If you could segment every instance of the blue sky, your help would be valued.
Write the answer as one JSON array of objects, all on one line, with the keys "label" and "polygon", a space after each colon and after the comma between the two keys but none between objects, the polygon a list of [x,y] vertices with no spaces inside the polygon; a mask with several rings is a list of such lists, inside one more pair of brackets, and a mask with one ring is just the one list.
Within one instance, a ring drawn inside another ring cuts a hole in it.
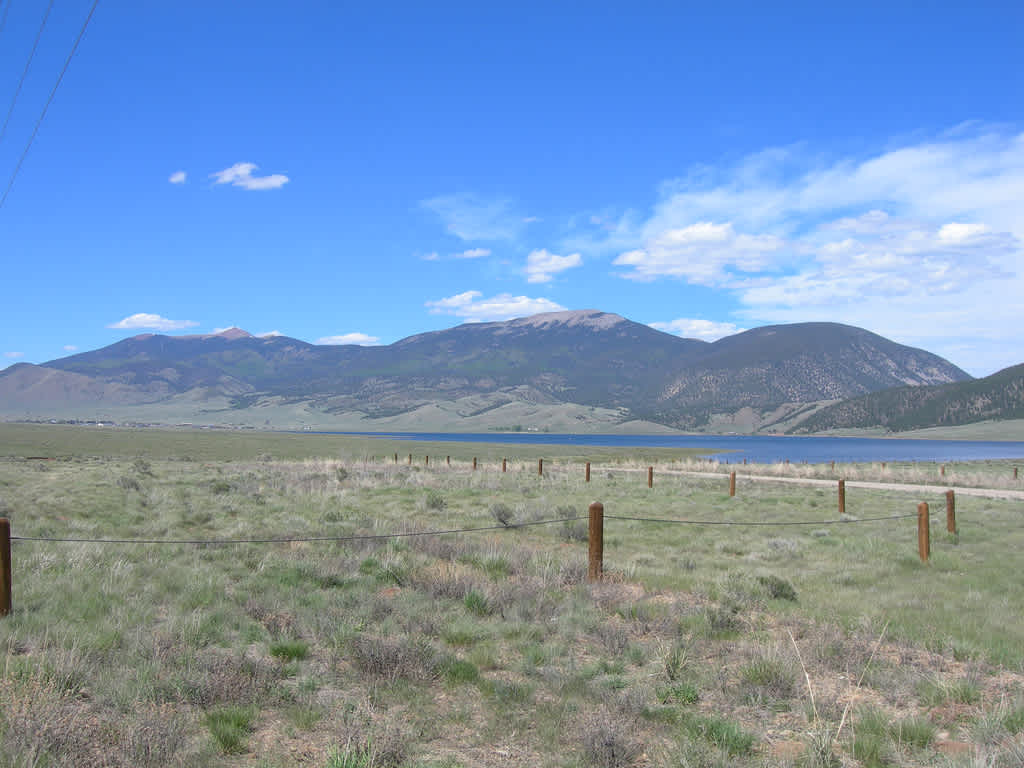
[{"label": "blue sky", "polygon": [[[206,333],[231,326],[323,343],[388,343],[422,331],[559,309],[599,308],[678,334],[709,340],[760,324],[824,320],[849,323],[940,354],[978,376],[1024,360],[1024,6],[1018,3],[547,3],[137,2],[101,0],[0,213],[0,365],[45,361],[145,332]],[[92,1],[55,0],[0,146],[0,182],[5,189]],[[6,115],[48,4],[43,0],[0,0],[0,107]]]}]

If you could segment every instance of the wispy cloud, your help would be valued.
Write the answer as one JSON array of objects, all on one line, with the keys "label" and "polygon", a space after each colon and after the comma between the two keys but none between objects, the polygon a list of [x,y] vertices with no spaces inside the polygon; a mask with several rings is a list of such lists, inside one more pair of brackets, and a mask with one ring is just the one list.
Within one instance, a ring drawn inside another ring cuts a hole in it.
[{"label": "wispy cloud", "polygon": [[198,326],[199,322],[188,320],[171,320],[156,314],[142,313],[136,313],[106,327],[108,328],[129,330],[144,329],[163,331],[179,330]]},{"label": "wispy cloud", "polygon": [[284,336],[284,334],[278,330],[270,330],[272,331],[263,332],[255,334],[256,337],[261,338],[268,338]]},{"label": "wispy cloud", "polygon": [[210,174],[210,178],[214,179],[214,185],[228,184],[252,191],[258,191],[276,189],[281,187],[289,181],[289,177],[282,174],[275,174],[263,176],[254,176],[253,172],[259,167],[255,164],[242,162],[217,172]]},{"label": "wispy cloud", "polygon": [[485,257],[491,255],[491,250],[486,248],[472,248],[461,252],[452,254],[452,257],[456,259],[475,259]]},{"label": "wispy cloud", "polygon": [[186,183],[187,175],[185,171],[176,171],[169,176],[168,181],[172,184],[176,184],[180,185]]},{"label": "wispy cloud", "polygon": [[546,312],[564,311],[565,307],[544,298],[533,298],[525,296],[515,296],[505,293],[485,299],[481,291],[471,290],[435,301],[429,301],[424,304],[432,314],[446,314],[462,318],[470,322],[501,321]]},{"label": "wispy cloud", "polygon": [[69,345],[63,345],[63,350],[65,351],[72,352],[76,351],[80,348],[76,345],[67,344]]},{"label": "wispy cloud", "polygon": [[732,323],[711,321],[703,319],[685,318],[681,318],[666,322],[655,322],[648,324],[653,328],[685,338],[697,339],[710,342],[721,338],[739,333],[746,330]]},{"label": "wispy cloud", "polygon": [[19,351],[4,352],[4,357],[8,359],[18,359],[24,356],[24,353]]},{"label": "wispy cloud", "polygon": [[528,255],[526,269],[528,283],[543,283],[550,282],[555,275],[568,269],[580,266],[583,262],[580,253],[575,253],[565,256],[549,253],[546,249],[534,250]]},{"label": "wispy cloud", "polygon": [[421,201],[421,206],[437,214],[442,220],[448,232],[466,241],[477,240],[491,241],[515,239],[524,225],[523,217],[517,214],[508,200],[484,200],[473,195],[447,195]]},{"label": "wispy cloud", "polygon": [[371,346],[379,344],[380,340],[379,337],[373,336],[358,332],[354,332],[345,334],[323,337],[319,338],[316,342],[319,345],[350,345]]}]

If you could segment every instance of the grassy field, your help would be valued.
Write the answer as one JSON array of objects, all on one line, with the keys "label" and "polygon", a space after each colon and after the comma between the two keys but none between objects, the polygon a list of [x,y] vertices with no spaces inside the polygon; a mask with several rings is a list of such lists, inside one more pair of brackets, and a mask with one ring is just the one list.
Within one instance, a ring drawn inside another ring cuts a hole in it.
[{"label": "grassy field", "polygon": [[[13,541],[15,611],[0,621],[0,766],[263,766],[367,767],[584,766],[1020,766],[1024,760],[1024,552],[1023,502],[958,497],[959,535],[946,535],[941,514],[933,514],[932,561],[919,563],[914,518],[867,522],[868,518],[914,513],[919,500],[942,512],[943,498],[904,492],[847,491],[847,521],[837,522],[833,490],[743,481],[730,499],[725,474],[697,477],[669,472],[704,467],[675,451],[649,451],[625,457],[608,449],[559,455],[554,447],[404,444],[331,436],[169,431],[129,431],[0,425],[0,508],[19,537],[186,540],[359,537],[345,541],[231,544],[116,544]],[[587,584],[586,507],[596,498],[605,504],[605,581]],[[1007,464],[947,467],[980,485],[1006,481]],[[864,467],[863,477],[914,479],[915,467]],[[492,530],[428,536],[395,534],[480,527]],[[704,520],[715,525],[644,522],[635,518]],[[761,472],[813,472],[796,466],[756,468]],[[646,488],[646,464],[656,465],[654,489]],[[583,482],[582,460],[593,461],[591,483]],[[782,521],[809,525],[752,526],[745,523]],[[536,475],[541,450],[546,474]]]}]

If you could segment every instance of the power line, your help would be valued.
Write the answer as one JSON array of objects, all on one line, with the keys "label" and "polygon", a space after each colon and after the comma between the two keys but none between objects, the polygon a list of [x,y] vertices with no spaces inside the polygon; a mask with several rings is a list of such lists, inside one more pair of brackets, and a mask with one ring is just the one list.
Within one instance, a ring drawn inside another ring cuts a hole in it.
[{"label": "power line", "polygon": [[52,90],[44,106],[39,118],[11,176],[0,202],[0,209],[4,206],[9,193],[39,130],[40,126],[69,66],[78,46],[84,35],[98,4],[99,0],[94,0],[87,17],[76,39]]},{"label": "power line", "polygon": [[[11,4],[12,4],[13,0],[9,0],[4,8],[3,16],[0,19],[0,36],[2,36],[3,30],[6,24],[7,19]],[[2,4],[3,0],[0,0],[0,4]]]},{"label": "power line", "polygon": [[[0,129],[0,142],[2,142],[5,135],[23,85],[29,71],[51,11],[53,6],[54,0],[50,0],[33,44],[26,64],[20,78],[11,102],[3,125]],[[4,17],[6,20],[6,11]]]}]

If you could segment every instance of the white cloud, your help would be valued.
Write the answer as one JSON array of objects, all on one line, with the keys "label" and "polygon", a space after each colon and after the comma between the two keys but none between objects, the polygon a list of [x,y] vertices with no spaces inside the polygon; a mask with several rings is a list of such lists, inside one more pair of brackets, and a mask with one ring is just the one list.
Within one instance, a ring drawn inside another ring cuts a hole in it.
[{"label": "white cloud", "polygon": [[711,321],[702,319],[686,318],[680,318],[666,322],[655,322],[648,324],[653,328],[685,338],[696,339],[710,342],[728,336],[743,332],[746,328],[739,327],[733,323]]},{"label": "white cloud", "polygon": [[16,359],[20,358],[24,356],[24,352],[14,351],[9,352],[5,352],[4,357],[8,359]]},{"label": "white cloud", "polygon": [[472,195],[447,195],[421,201],[422,207],[432,211],[441,217],[448,232],[464,240],[511,240],[516,238],[523,225],[523,219],[515,214],[509,201],[505,200],[484,201]]},{"label": "white cloud", "polygon": [[1024,133],[974,126],[931,139],[862,155],[825,159],[801,145],[765,150],[728,167],[702,168],[662,186],[659,200],[645,220],[627,212],[612,231],[577,234],[574,247],[585,248],[588,236],[596,252],[613,247],[622,277],[644,281],[670,278],[729,291],[744,307],[733,314],[752,324],[824,320],[854,324],[942,354],[975,373],[987,373],[1020,361],[1019,345],[1010,344],[1007,328],[1020,328],[1024,310]]},{"label": "white cloud", "polygon": [[269,331],[255,334],[258,338],[265,338],[280,337],[285,335],[278,330]]},{"label": "white cloud", "polygon": [[436,252],[431,252],[420,256],[421,259],[425,261],[439,261],[441,256]]},{"label": "white cloud", "polygon": [[547,299],[522,296],[515,296],[506,293],[485,299],[480,291],[471,290],[453,296],[424,303],[432,314],[446,314],[456,316],[471,322],[499,321],[546,312],[564,311],[566,308]]},{"label": "white cloud", "polygon": [[452,257],[458,259],[473,259],[485,257],[491,255],[491,250],[484,248],[472,248],[459,253],[452,254]]},{"label": "white cloud", "polygon": [[253,172],[259,167],[253,163],[238,163],[226,169],[210,174],[210,178],[214,178],[214,184],[228,184],[248,190],[267,190],[280,188],[290,180],[288,176],[281,174],[276,174],[264,176],[253,176]]},{"label": "white cloud", "polygon": [[316,343],[320,345],[353,345],[370,346],[379,344],[380,340],[378,337],[356,332],[344,334],[319,338]]},{"label": "white cloud", "polygon": [[554,275],[571,268],[582,265],[582,257],[578,252],[565,256],[549,253],[546,249],[532,251],[528,256],[526,270],[528,283],[542,283],[551,281]]},{"label": "white cloud", "polygon": [[773,256],[784,249],[784,241],[772,235],[758,235],[736,234],[731,222],[717,224],[705,221],[682,227],[663,230],[644,243],[643,247],[622,254],[613,261],[615,265],[632,267],[632,271],[624,273],[624,277],[641,281],[650,281],[662,276],[683,278],[692,283],[704,285],[717,285],[728,279],[733,270],[749,273],[770,269],[773,265]]},{"label": "white cloud", "polygon": [[178,171],[173,173],[169,176],[168,181],[172,184],[184,184],[186,181],[187,175],[185,171]]},{"label": "white cloud", "polygon": [[63,350],[65,351],[72,352],[76,351],[80,348],[79,347],[75,345],[68,344],[63,346]]},{"label": "white cloud", "polygon": [[988,232],[988,228],[982,224],[967,224],[954,222],[942,226],[938,233],[939,239],[946,242],[955,243],[963,242],[983,235]]},{"label": "white cloud", "polygon": [[162,331],[178,330],[198,326],[199,322],[187,320],[183,321],[166,319],[156,314],[138,313],[127,317],[116,323],[110,324],[106,328],[117,329],[148,329]]}]

